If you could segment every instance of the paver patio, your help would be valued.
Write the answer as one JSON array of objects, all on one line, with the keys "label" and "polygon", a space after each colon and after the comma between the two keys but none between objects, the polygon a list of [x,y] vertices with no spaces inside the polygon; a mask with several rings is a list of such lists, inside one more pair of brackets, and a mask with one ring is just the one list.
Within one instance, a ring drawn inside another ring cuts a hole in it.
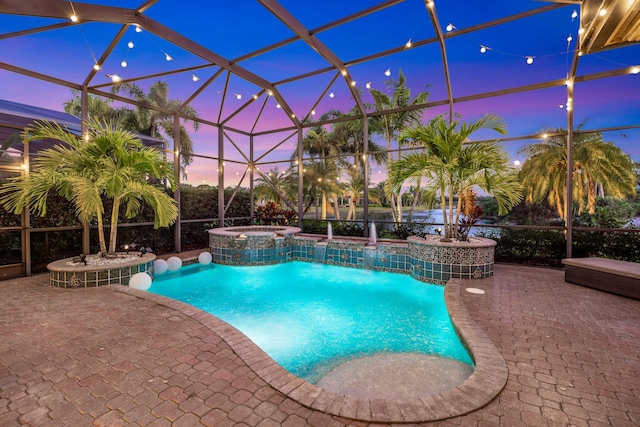
[{"label": "paver patio", "polygon": [[[31,277],[0,282],[0,426],[28,425],[35,426],[118,426],[122,425],[177,426],[315,426],[368,425],[308,409],[277,391],[262,380],[238,357],[233,348],[189,313],[109,288],[61,289],[48,287],[48,274]],[[463,416],[423,425],[456,426],[636,426],[640,425],[640,302],[565,283],[562,270],[496,264],[494,278],[470,281],[468,285],[486,290],[484,296],[463,292],[462,298],[472,317],[497,346],[509,367],[507,387],[489,405]]]}]

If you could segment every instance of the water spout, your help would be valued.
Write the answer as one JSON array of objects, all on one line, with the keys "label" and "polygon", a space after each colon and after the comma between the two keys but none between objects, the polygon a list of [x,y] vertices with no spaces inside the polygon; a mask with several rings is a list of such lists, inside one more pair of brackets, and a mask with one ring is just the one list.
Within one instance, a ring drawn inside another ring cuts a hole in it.
[{"label": "water spout", "polygon": [[330,222],[328,222],[327,229],[327,239],[330,240],[332,239],[333,235],[332,226]]},{"label": "water spout", "polygon": [[374,222],[372,222],[370,226],[370,235],[369,244],[371,245],[375,245],[377,241],[377,236],[376,227]]}]

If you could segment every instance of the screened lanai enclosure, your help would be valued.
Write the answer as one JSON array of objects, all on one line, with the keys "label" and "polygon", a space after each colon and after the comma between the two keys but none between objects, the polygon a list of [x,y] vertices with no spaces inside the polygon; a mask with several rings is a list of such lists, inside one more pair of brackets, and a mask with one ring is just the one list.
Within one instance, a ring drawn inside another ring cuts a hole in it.
[{"label": "screened lanai enclosure", "polygon": [[[540,246],[553,239],[560,258],[569,256],[595,233],[636,239],[635,227],[574,225],[576,191],[568,191],[587,169],[573,158],[576,142],[594,138],[618,148],[636,162],[640,159],[640,45],[640,0],[489,1],[459,0],[361,0],[242,0],[238,1],[118,0],[0,0],[0,107],[0,179],[31,173],[39,149],[23,144],[19,136],[25,125],[39,119],[60,119],[81,137],[87,133],[85,121],[93,116],[131,125],[137,133],[162,142],[163,155],[172,163],[180,185],[172,194],[181,209],[178,221],[169,230],[154,230],[149,219],[124,220],[119,245],[133,242],[171,252],[207,245],[206,229],[219,226],[263,223],[266,217],[300,225],[304,231],[320,232],[331,222],[335,229],[366,237],[372,221],[392,235],[415,231],[408,224],[434,233],[441,221],[423,206],[420,182],[407,182],[395,193],[384,186],[391,163],[422,148],[401,139],[402,131],[442,116],[448,121],[472,122],[490,113],[500,116],[509,128],[505,136],[480,129],[466,144],[498,138],[516,173],[528,163],[526,146],[548,143],[563,146],[564,172],[555,222],[538,227],[529,222],[503,224],[476,223],[475,232],[509,240],[535,229]],[[61,199],[45,218],[0,210],[0,278],[40,271],[54,258],[96,251],[93,224],[80,224]],[[607,196],[611,186],[601,179],[593,185],[596,196]],[[24,112],[18,122],[10,116],[7,105]]]}]

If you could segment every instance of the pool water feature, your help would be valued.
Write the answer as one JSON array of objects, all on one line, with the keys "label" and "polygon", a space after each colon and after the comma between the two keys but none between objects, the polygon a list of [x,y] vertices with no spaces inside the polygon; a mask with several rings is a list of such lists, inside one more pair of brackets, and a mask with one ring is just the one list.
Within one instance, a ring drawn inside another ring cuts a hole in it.
[{"label": "pool water feature", "polygon": [[186,266],[178,271],[157,275],[149,291],[182,301],[215,315],[240,330],[287,370],[312,383],[316,383],[335,368],[353,360],[386,353],[423,354],[456,360],[472,366],[471,358],[457,337],[444,303],[444,287],[419,282],[407,275],[294,261],[275,265],[241,267],[224,265]]}]

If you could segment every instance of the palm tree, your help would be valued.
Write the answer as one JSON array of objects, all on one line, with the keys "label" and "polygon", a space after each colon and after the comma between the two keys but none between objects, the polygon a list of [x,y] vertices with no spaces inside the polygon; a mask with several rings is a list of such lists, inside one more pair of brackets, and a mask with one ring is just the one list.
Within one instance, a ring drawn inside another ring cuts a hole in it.
[{"label": "palm tree", "polygon": [[[175,140],[174,123],[174,115],[165,112],[141,107],[137,107],[135,110],[125,109],[127,113],[120,123],[126,129],[156,138],[163,138],[163,134]],[[132,83],[124,83],[116,85],[112,89],[114,93],[122,92],[141,103],[171,111],[176,111],[182,107],[183,101],[168,99],[169,93],[168,83],[161,81],[157,81],[150,86],[147,94],[139,87]],[[187,166],[192,162],[193,146],[191,138],[184,126],[180,124],[179,129],[181,157],[183,166]],[[199,116],[192,106],[185,106],[181,110],[185,115],[196,118]],[[199,122],[191,121],[192,127],[196,132],[199,128]]]},{"label": "palm tree", "polygon": [[[604,142],[600,132],[593,133],[573,133],[573,163],[572,167],[573,183],[573,198],[578,204],[578,215],[586,209],[591,214],[595,213],[596,197],[606,195],[615,198],[635,197],[636,186],[635,164],[629,156],[611,142]],[[561,128],[544,130],[550,136],[537,143],[525,146],[518,152],[526,154],[527,159],[523,164],[520,174],[527,201],[537,203],[546,198],[551,206],[555,207],[561,219],[566,219],[567,210],[566,201],[567,157],[567,130]],[[582,129],[583,123],[577,129]]]},{"label": "palm tree", "polygon": [[256,185],[254,189],[255,196],[257,199],[265,202],[272,201],[279,205],[283,203],[284,198],[291,200],[295,198],[290,196],[292,196],[292,183],[287,174],[287,171],[280,171],[277,166],[269,171],[266,175],[261,174],[255,181]]},{"label": "palm tree", "polygon": [[[89,138],[87,142],[82,141],[55,122],[36,122],[24,130],[23,138],[28,141],[43,139],[52,139],[62,142],[51,148],[40,151],[34,162],[34,171],[28,175],[10,179],[0,190],[0,201],[7,210],[20,214],[26,207],[42,217],[47,214],[46,200],[50,191],[55,191],[74,204],[77,217],[84,222],[97,218],[100,249],[103,256],[114,256],[116,251],[117,228],[120,208],[124,207],[126,217],[131,218],[140,212],[144,201],[154,210],[154,227],[165,227],[175,222],[178,212],[175,202],[162,188],[153,184],[152,180],[165,180],[175,187],[174,177],[171,165],[162,160],[162,153],[153,148],[147,147],[131,133],[120,129],[108,123],[92,120],[87,123],[89,130]],[[102,217],[110,217],[110,242],[107,250]],[[113,201],[111,212],[105,212],[104,198]]]},{"label": "palm tree", "polygon": [[[393,158],[391,151],[391,142],[398,137],[401,132],[409,127],[418,125],[422,117],[422,111],[425,109],[409,109],[374,117],[371,121],[372,131],[382,135],[387,143],[387,165],[391,165]],[[387,81],[387,88],[394,90],[390,96],[383,92],[375,89],[369,90],[375,101],[375,111],[381,111],[399,109],[406,107],[423,104],[428,100],[429,92],[419,92],[412,100],[410,88],[406,84],[406,78],[400,68],[398,75],[398,81],[393,80]],[[390,194],[392,213],[395,221],[398,223],[402,221],[402,207],[401,194]],[[401,147],[402,142],[398,140],[399,148]],[[398,158],[402,155],[399,151]],[[419,184],[417,188],[419,191]]]},{"label": "palm tree", "polygon": [[[405,180],[416,181],[420,178],[428,178],[425,192],[430,208],[438,196],[444,201],[442,205],[445,233],[445,239],[450,239],[458,236],[462,198],[459,196],[465,191],[476,186],[496,198],[499,214],[504,214],[522,199],[521,188],[513,168],[509,166],[509,159],[507,154],[498,144],[496,140],[468,143],[469,137],[475,132],[481,129],[491,129],[501,134],[506,134],[506,127],[502,119],[494,115],[486,115],[476,121],[468,124],[453,120],[449,121],[443,116],[438,116],[425,125],[421,125],[405,131],[400,135],[401,139],[410,139],[422,145],[424,151],[407,154],[391,164],[386,186],[388,191],[399,191]],[[457,197],[457,209],[452,205]]]}]

